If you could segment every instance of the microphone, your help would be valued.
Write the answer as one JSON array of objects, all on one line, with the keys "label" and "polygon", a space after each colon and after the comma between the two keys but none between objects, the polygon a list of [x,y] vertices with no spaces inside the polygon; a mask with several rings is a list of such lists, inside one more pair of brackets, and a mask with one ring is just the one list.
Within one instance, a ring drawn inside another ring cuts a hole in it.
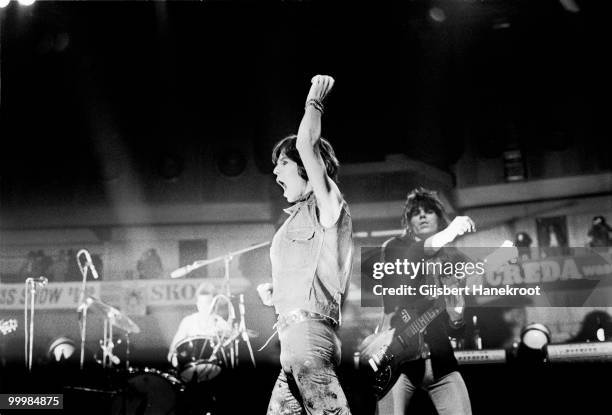
[{"label": "microphone", "polygon": [[183,277],[184,276],[191,272],[192,270],[196,268],[192,265],[188,265],[183,267],[182,267],[175,270],[176,271],[171,272],[170,277],[174,279]]},{"label": "microphone", "polygon": [[91,257],[89,257],[89,265],[92,275],[94,279],[99,279],[99,276],[95,267],[91,259]]},{"label": "microphone", "polygon": [[81,249],[77,254],[77,258],[78,257],[82,254],[84,254],[86,259],[86,264],[85,262],[84,268],[90,267],[89,268],[94,279],[98,279],[100,277],[99,276],[96,269],[94,265],[90,254],[88,250],[84,249]]},{"label": "microphone", "polygon": [[41,276],[37,278],[32,278],[30,277],[25,280],[26,284],[31,284],[31,290],[35,290],[37,286],[42,288],[43,287],[47,285],[48,281],[47,277]]}]

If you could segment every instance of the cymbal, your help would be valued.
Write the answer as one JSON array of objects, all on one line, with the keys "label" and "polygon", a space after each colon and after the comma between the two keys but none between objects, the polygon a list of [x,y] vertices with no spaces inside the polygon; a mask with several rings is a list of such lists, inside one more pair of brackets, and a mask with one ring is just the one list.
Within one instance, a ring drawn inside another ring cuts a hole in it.
[{"label": "cymbal", "polygon": [[89,296],[86,300],[87,305],[95,311],[105,315],[113,325],[129,333],[139,333],[140,329],[136,323],[116,308],[94,297]]}]

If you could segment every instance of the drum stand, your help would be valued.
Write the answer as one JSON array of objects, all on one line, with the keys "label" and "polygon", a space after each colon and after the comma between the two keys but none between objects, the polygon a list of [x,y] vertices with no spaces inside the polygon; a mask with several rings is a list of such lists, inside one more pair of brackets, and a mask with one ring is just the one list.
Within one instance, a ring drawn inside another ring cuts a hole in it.
[{"label": "drum stand", "polygon": [[126,354],[125,361],[126,359],[125,365],[125,367],[128,371],[130,368],[130,347],[129,332],[126,332]]},{"label": "drum stand", "polygon": [[[248,334],[245,321],[245,314],[244,295],[241,293],[239,297],[240,301],[239,305],[240,317],[240,321],[238,329],[240,335],[242,339],[246,344],[248,348],[250,356],[252,362],[254,367],[256,367],[256,364],[253,351]],[[236,364],[240,363],[239,362],[239,355],[238,357],[239,349],[239,340],[237,337],[234,341],[234,345],[236,360]]]},{"label": "drum stand", "polygon": [[[100,342],[100,346],[102,350],[102,358],[99,362],[103,368],[108,369],[120,363],[120,359],[113,352],[114,347],[113,332],[113,328],[115,327],[125,331],[126,337],[126,369],[129,369],[130,347],[129,333],[139,333],[140,329],[131,319],[112,306],[103,302],[100,300],[90,296],[83,303],[83,313],[84,315],[89,307],[93,307],[93,311],[99,313],[104,317],[103,324],[103,338]],[[122,342],[119,339],[118,343]]]},{"label": "drum stand", "polygon": [[239,364],[239,344],[241,339],[245,342],[248,348],[252,364],[256,367],[254,355],[246,327],[245,318],[245,314],[244,295],[240,293],[239,300],[240,323],[234,323],[235,317],[235,311],[231,302],[232,295],[230,288],[230,262],[234,256],[262,247],[267,245],[271,242],[266,242],[231,253],[223,257],[219,257],[218,260],[224,259],[224,275],[226,286],[227,297],[229,300],[229,315],[228,322],[233,329],[237,329],[238,333],[229,340],[232,344],[230,348],[230,357],[231,367],[233,368]]},{"label": "drum stand", "polygon": [[119,364],[120,362],[119,358],[113,354],[114,343],[113,342],[113,326],[112,322],[110,318],[106,317],[104,320],[103,335],[103,340],[100,342],[103,353],[102,358],[102,367],[110,369],[115,365]]}]

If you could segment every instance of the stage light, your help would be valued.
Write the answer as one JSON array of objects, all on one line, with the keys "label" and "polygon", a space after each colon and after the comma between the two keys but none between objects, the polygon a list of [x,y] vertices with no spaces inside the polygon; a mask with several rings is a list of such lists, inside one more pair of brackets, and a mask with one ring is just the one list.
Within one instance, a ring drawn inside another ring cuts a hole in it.
[{"label": "stage light", "polygon": [[518,362],[528,365],[539,364],[544,364],[547,360],[547,345],[549,344],[551,336],[548,328],[542,324],[538,323],[532,323],[523,328],[520,338],[520,342],[514,352]]},{"label": "stage light", "polygon": [[36,0],[18,0],[18,3],[23,6],[29,6],[35,3]]},{"label": "stage light", "polygon": [[10,0],[0,0],[0,8],[4,8],[9,5]]},{"label": "stage light", "polygon": [[443,9],[436,7],[434,7],[429,10],[429,17],[433,20],[438,23],[443,23],[446,19],[446,15]]},{"label": "stage light", "polygon": [[73,340],[63,336],[55,339],[50,343],[49,349],[48,353],[50,358],[54,359],[55,362],[60,362],[68,360],[76,351],[76,346]]},{"label": "stage light", "polygon": [[544,325],[539,323],[531,323],[524,328],[521,333],[521,343],[526,347],[532,350],[542,350],[550,341],[550,332],[548,328]]}]

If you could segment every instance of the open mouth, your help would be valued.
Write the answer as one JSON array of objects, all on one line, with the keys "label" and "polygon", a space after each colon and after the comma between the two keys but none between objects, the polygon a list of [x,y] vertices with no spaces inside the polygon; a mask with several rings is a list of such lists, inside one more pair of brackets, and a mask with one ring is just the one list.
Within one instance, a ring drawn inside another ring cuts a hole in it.
[{"label": "open mouth", "polygon": [[285,183],[278,179],[276,179],[277,184],[283,188],[284,191],[287,187]]}]

